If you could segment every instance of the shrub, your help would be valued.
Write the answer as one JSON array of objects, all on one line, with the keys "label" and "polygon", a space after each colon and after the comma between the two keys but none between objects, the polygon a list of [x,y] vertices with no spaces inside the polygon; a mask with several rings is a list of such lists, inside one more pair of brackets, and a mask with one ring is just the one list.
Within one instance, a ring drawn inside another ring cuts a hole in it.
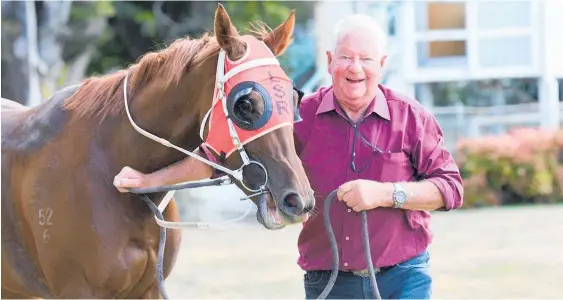
[{"label": "shrub", "polygon": [[563,132],[529,128],[517,128],[502,136],[488,136],[472,139],[466,139],[459,142],[457,160],[461,170],[465,188],[464,207],[529,203],[539,203],[563,201],[561,193],[563,185],[563,170],[561,161],[563,146]]}]

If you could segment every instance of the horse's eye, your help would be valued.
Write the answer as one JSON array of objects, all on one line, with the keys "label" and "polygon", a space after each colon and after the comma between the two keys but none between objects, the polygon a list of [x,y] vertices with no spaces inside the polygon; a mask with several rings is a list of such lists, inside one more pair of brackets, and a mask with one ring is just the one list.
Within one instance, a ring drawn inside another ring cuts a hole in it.
[{"label": "horse's eye", "polygon": [[240,109],[243,111],[248,112],[254,112],[254,108],[250,99],[246,98],[239,100]]}]

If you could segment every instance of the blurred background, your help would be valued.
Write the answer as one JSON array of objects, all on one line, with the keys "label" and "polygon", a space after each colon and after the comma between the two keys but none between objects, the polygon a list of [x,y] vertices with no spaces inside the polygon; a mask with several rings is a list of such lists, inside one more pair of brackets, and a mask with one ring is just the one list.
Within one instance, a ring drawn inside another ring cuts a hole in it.
[{"label": "blurred background", "polygon": [[[435,277],[435,298],[560,298],[563,293],[563,135],[560,130],[563,95],[563,0],[471,0],[466,1],[328,1],[222,2],[239,30],[244,34],[248,21],[261,20],[273,28],[281,23],[292,9],[296,9],[295,41],[280,59],[282,66],[300,89],[308,93],[330,83],[325,53],[332,40],[332,27],[338,19],[352,13],[364,13],[376,18],[389,35],[389,54],[383,83],[415,97],[436,116],[444,132],[447,148],[454,153],[465,182],[465,205],[459,212],[433,213],[435,240],[431,247],[433,273]],[[216,1],[24,1],[2,1],[1,50],[2,85],[1,96],[29,105],[38,104],[59,88],[78,82],[91,75],[107,74],[133,63],[144,53],[164,48],[175,39],[187,35],[197,37],[212,29]],[[246,220],[217,229],[184,230],[183,251],[172,276],[167,282],[170,295],[177,298],[303,298],[302,275],[296,264],[297,256],[296,241],[300,226],[294,226],[271,233],[257,226],[252,209]],[[233,187],[213,187],[176,192],[184,221],[219,222],[239,217],[246,211],[248,202],[237,201],[242,192]]]}]

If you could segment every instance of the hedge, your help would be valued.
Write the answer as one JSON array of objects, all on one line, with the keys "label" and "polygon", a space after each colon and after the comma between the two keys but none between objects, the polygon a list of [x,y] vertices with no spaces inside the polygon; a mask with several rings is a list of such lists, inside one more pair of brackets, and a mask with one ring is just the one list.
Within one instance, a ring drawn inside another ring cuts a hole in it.
[{"label": "hedge", "polygon": [[532,128],[519,128],[511,131],[507,134],[499,136],[487,136],[478,138],[461,140],[458,144],[456,159],[460,168],[465,187],[463,208],[517,204],[546,203],[563,202],[562,190],[563,186],[563,131],[554,131]]}]

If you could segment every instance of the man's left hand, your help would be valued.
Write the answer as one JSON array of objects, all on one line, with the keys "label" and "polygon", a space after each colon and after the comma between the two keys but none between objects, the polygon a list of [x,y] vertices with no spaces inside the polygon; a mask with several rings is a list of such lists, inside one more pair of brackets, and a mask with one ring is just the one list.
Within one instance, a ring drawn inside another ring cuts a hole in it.
[{"label": "man's left hand", "polygon": [[379,207],[385,207],[392,206],[392,198],[393,188],[390,183],[381,183],[376,181],[364,180],[358,179],[360,180],[355,180],[345,183],[338,188],[337,193],[337,198],[345,203],[356,212],[372,209]]}]

